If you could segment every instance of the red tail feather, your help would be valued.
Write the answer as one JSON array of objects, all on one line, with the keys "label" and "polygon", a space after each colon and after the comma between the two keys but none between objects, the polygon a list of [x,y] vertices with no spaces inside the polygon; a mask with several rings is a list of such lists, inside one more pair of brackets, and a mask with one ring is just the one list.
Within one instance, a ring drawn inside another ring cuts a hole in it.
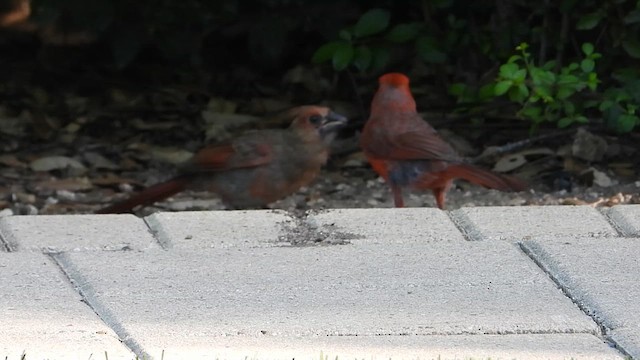
[{"label": "red tail feather", "polygon": [[503,191],[522,191],[527,188],[527,184],[523,181],[515,177],[507,175],[496,173],[490,170],[484,169],[466,164],[453,164],[448,167],[445,172],[447,177],[452,178],[459,178],[487,188]]},{"label": "red tail feather", "polygon": [[144,206],[152,204],[184,190],[189,181],[186,177],[177,177],[168,181],[151,186],[125,200],[106,207],[95,212],[98,214],[105,214],[126,213],[131,212],[136,206]]}]

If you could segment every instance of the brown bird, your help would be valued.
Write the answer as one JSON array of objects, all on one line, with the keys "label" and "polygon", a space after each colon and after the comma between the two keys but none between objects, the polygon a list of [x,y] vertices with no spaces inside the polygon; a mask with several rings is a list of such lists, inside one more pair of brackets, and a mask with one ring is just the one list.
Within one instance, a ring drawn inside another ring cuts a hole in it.
[{"label": "brown bird", "polygon": [[316,106],[301,106],[288,111],[286,115],[293,120],[287,129],[263,130],[249,132],[231,141],[203,148],[180,168],[180,175],[168,181],[151,186],[125,200],[101,209],[97,213],[116,213],[131,212],[134,207],[149,205],[186,189],[202,189],[217,193],[226,206],[234,209],[259,208],[290,195],[316,178],[329,156],[329,146],[335,135],[335,131],[347,124],[347,119],[326,107]]},{"label": "brown bird", "polygon": [[527,187],[524,182],[514,177],[500,174],[466,163],[447,142],[442,139],[435,129],[420,117],[416,110],[416,104],[409,87],[409,77],[399,73],[389,73],[379,77],[379,87],[372,101],[371,114],[363,130],[360,143],[365,155],[375,171],[386,180],[392,191],[396,208],[405,206],[401,188],[422,189],[430,189],[433,193],[439,208],[444,209],[446,194],[454,179],[462,179],[489,188],[505,191],[522,191]]}]

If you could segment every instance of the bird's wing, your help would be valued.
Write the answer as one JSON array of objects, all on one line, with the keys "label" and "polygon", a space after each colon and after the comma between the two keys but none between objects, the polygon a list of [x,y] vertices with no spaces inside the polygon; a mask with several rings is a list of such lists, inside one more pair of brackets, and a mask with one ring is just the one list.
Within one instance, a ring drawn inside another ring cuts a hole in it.
[{"label": "bird's wing", "polygon": [[273,148],[268,142],[258,141],[254,141],[243,139],[238,139],[235,141],[206,147],[197,152],[184,167],[185,170],[195,172],[209,172],[224,171],[233,169],[257,167],[270,163],[273,158]]}]

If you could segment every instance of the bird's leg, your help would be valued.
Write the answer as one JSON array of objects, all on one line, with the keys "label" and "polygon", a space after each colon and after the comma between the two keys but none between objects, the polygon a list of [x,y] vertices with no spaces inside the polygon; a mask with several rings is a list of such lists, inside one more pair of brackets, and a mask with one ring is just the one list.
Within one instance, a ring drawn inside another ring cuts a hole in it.
[{"label": "bird's leg", "polygon": [[432,189],[433,194],[435,198],[437,205],[439,209],[444,210],[445,208],[446,192],[445,190],[441,188],[436,188],[438,189]]},{"label": "bird's leg", "polygon": [[452,180],[450,180],[446,182],[444,186],[431,189],[435,198],[438,208],[442,210],[445,210],[445,205],[446,195],[452,184]]},{"label": "bird's leg", "polygon": [[393,194],[395,207],[399,208],[404,207],[404,204],[401,187],[396,185],[392,185],[391,188]]}]

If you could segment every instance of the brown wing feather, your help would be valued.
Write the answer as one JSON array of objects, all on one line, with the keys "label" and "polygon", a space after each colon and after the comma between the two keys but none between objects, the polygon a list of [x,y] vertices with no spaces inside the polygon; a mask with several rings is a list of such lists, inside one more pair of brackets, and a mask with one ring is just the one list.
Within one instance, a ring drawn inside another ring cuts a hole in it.
[{"label": "brown wing feather", "polygon": [[272,148],[269,144],[239,139],[231,143],[227,143],[209,146],[200,150],[184,165],[183,170],[190,172],[209,172],[224,171],[234,169],[255,167],[264,165],[270,163],[273,158],[273,153]]}]

